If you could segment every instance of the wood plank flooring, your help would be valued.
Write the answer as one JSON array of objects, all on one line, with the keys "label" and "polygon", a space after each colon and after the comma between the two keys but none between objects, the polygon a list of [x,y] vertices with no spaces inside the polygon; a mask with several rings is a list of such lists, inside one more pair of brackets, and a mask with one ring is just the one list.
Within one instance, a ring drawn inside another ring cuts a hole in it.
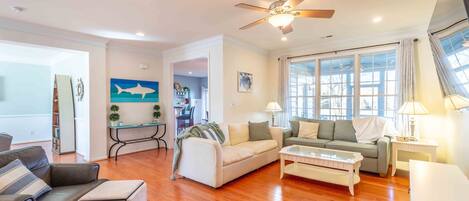
[{"label": "wood plank flooring", "polygon": [[[170,180],[172,156],[172,150],[154,150],[146,151],[119,156],[118,161],[110,160],[97,161],[101,166],[100,177],[111,179],[144,179],[147,183],[149,200],[173,200],[196,201],[222,200],[233,201],[237,200],[262,201],[266,200],[279,201],[301,201],[305,200],[320,201],[363,200],[371,200],[375,201],[386,200],[409,200],[408,188],[409,184],[408,177],[402,176],[382,178],[374,174],[361,173],[361,182],[355,186],[355,196],[350,196],[347,187],[324,183],[287,175],[284,179],[279,179],[279,162],[275,162],[246,175],[225,185],[218,189],[214,189],[196,182],[189,179],[178,179],[174,181]],[[82,158],[74,154],[52,156],[50,160],[62,162],[81,162]],[[50,149],[43,143],[47,151]]]}]

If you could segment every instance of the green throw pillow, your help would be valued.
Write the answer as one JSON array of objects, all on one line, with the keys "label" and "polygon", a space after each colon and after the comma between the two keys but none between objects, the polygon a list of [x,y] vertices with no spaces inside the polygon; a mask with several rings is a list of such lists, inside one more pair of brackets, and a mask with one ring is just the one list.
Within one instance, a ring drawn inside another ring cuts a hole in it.
[{"label": "green throw pillow", "polygon": [[270,140],[272,139],[272,137],[269,128],[269,122],[267,121],[265,122],[258,122],[260,123],[249,122],[249,141]]}]

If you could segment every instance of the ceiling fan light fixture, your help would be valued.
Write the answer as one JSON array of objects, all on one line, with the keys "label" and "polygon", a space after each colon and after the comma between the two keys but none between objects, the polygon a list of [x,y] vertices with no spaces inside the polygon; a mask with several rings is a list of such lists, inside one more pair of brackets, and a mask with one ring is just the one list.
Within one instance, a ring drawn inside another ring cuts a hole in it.
[{"label": "ceiling fan light fixture", "polygon": [[290,24],[294,19],[294,15],[287,13],[283,13],[285,14],[276,14],[269,17],[268,22],[274,26],[275,27],[284,27]]}]

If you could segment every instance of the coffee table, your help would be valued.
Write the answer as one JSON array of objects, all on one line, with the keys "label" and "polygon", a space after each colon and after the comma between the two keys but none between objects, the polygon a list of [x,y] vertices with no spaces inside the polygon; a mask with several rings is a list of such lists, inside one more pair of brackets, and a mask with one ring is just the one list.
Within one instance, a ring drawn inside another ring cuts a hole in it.
[{"label": "coffee table", "polygon": [[[348,186],[352,197],[354,194],[354,185],[360,182],[359,170],[363,157],[360,153],[329,149],[303,146],[299,145],[293,145],[282,148],[280,152],[281,172],[280,178],[283,178],[284,173],[297,176],[320,181],[330,183],[346,186]],[[292,161],[294,162],[285,166],[285,160]]]}]

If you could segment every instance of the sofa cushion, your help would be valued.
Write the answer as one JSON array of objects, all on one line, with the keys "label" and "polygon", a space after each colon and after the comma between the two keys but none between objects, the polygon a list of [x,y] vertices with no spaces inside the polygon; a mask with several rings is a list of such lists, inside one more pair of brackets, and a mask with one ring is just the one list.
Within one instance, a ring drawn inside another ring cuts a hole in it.
[{"label": "sofa cushion", "polygon": [[260,122],[256,123],[252,122],[248,122],[249,128],[249,141],[270,140],[272,139],[272,135],[270,133],[269,126],[269,122],[267,121],[264,122]]},{"label": "sofa cushion", "polygon": [[355,134],[355,130],[353,127],[352,121],[350,120],[338,120],[335,122],[334,135],[334,140],[339,140],[353,142],[357,142]]},{"label": "sofa cushion", "polygon": [[310,139],[295,137],[292,137],[285,139],[285,146],[296,145],[300,145],[316,147],[324,148],[326,143],[329,142],[330,142],[330,140],[322,139]]},{"label": "sofa cushion", "polygon": [[329,149],[345,150],[346,151],[357,152],[361,153],[364,157],[377,158],[378,156],[378,152],[377,145],[371,144],[361,144],[353,142],[336,140],[335,141],[331,141],[325,144],[325,147]]},{"label": "sofa cushion", "polygon": [[235,145],[240,144],[240,143],[249,141],[249,128],[248,124],[229,124],[228,126],[230,141],[231,145]]},{"label": "sofa cushion", "polygon": [[25,167],[19,159],[16,159],[5,166],[0,168],[0,194],[24,194],[31,195],[35,199],[47,192],[51,190],[51,187],[47,185],[44,181],[35,176],[30,170]]},{"label": "sofa cushion", "polygon": [[299,121],[299,130],[298,137],[303,138],[313,139],[317,139],[318,132],[319,128],[319,123],[302,121]]},{"label": "sofa cushion", "polygon": [[88,192],[107,180],[103,179],[101,179],[94,182],[86,184],[76,185],[57,187],[54,188],[50,191],[36,200],[40,201],[64,201],[77,200]]},{"label": "sofa cushion", "polygon": [[292,121],[290,121],[291,128],[292,132],[292,136],[297,137],[298,137],[299,127],[299,121],[303,121],[310,122],[319,123],[320,125],[319,124],[318,138],[323,139],[333,140],[334,128],[334,121],[326,120],[320,120],[297,117],[294,117]]},{"label": "sofa cushion", "polygon": [[267,151],[274,149],[278,147],[278,144],[276,140],[262,140],[258,141],[250,141],[238,144],[233,147],[240,148],[242,148],[250,150],[255,154],[260,154]]},{"label": "sofa cushion", "polygon": [[254,153],[252,150],[244,148],[231,146],[225,146],[222,148],[223,158],[223,165],[225,166],[251,157],[255,154]]}]

